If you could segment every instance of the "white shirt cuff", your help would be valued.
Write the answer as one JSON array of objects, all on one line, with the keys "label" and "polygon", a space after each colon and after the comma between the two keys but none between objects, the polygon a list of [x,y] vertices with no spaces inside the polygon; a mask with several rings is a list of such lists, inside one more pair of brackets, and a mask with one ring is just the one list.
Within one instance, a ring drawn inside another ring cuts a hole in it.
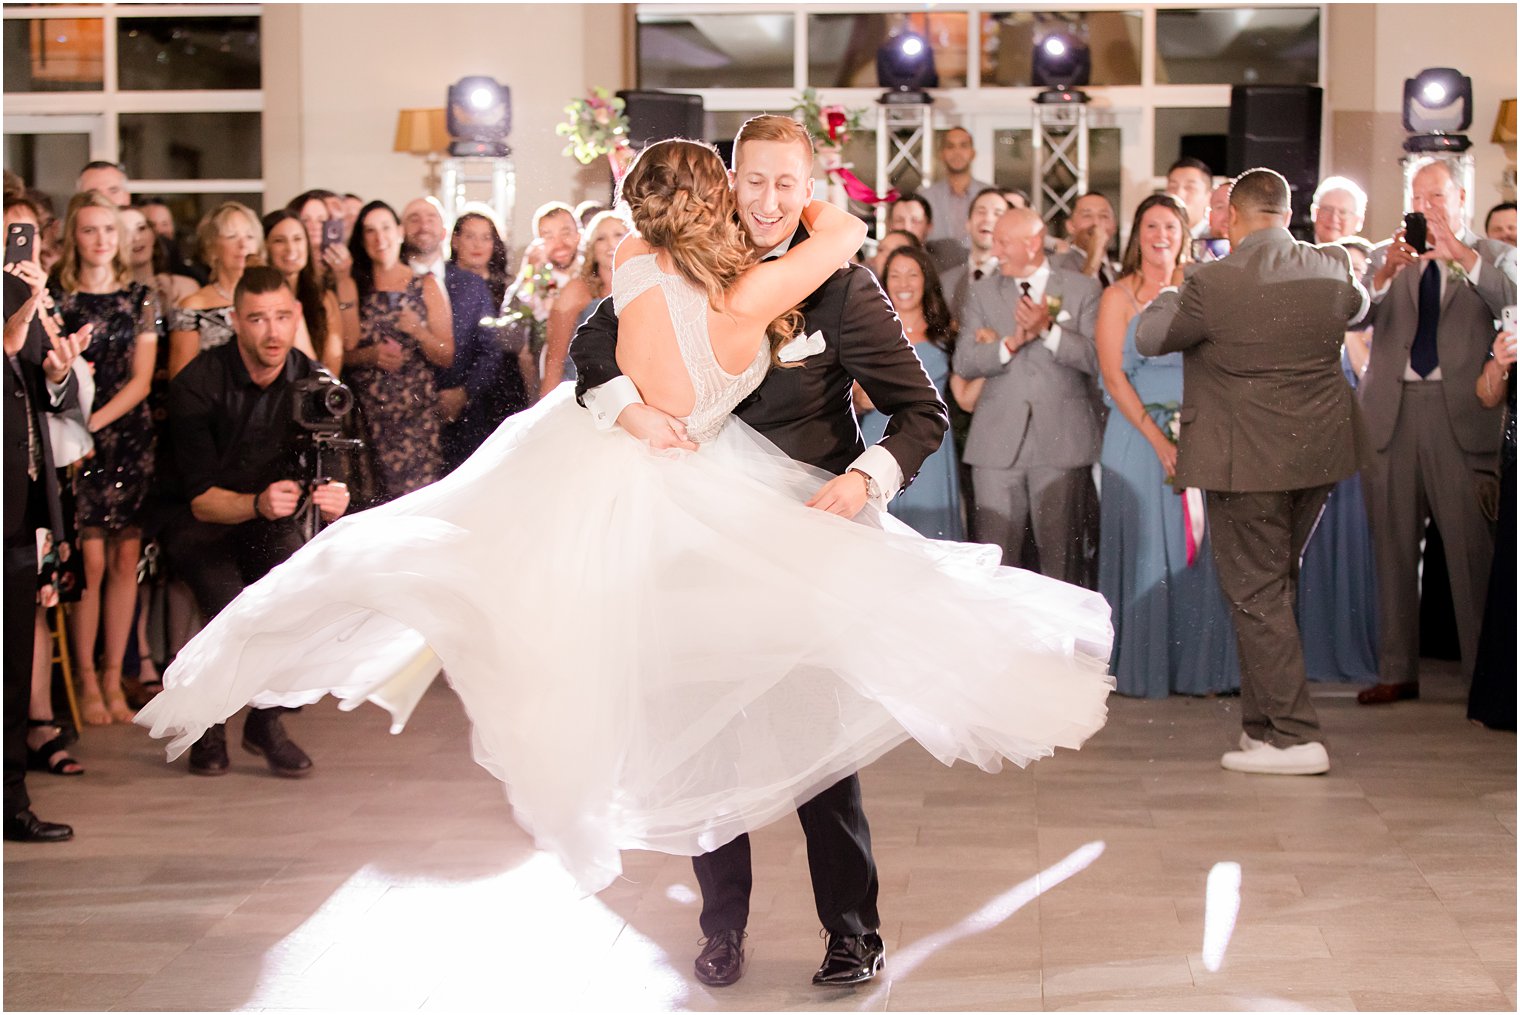
[{"label": "white shirt cuff", "polygon": [[49,399],[50,405],[56,408],[63,403],[68,381],[67,377],[63,382],[56,383],[51,380],[45,378],[46,388]]},{"label": "white shirt cuff", "polygon": [[1062,333],[1061,325],[1052,324],[1045,335],[1041,340],[1044,345],[1052,354],[1056,353],[1061,341]]},{"label": "white shirt cuff", "polygon": [[596,429],[604,431],[612,430],[616,425],[621,412],[631,404],[642,404],[642,398],[635,384],[626,376],[620,375],[605,383],[584,393],[584,403],[591,413]]},{"label": "white shirt cuff", "polygon": [[1467,281],[1470,285],[1476,287],[1479,282],[1479,278],[1484,261],[1480,253],[1475,262],[1473,269],[1469,272],[1465,273]]},{"label": "white shirt cuff", "polygon": [[871,477],[880,493],[880,498],[874,498],[869,502],[879,510],[885,510],[889,501],[893,498],[902,486],[903,477],[901,469],[896,460],[888,450],[878,444],[870,446],[849,466],[849,470],[859,470]]},{"label": "white shirt cuff", "polygon": [[998,354],[1000,364],[1006,365],[1011,361],[1013,354],[1008,348],[1006,342],[1001,337],[998,341]]}]

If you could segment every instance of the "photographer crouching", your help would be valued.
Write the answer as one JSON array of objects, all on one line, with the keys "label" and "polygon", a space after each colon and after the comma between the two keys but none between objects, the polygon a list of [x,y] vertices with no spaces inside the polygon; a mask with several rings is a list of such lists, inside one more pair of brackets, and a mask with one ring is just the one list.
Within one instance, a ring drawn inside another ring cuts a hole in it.
[{"label": "photographer crouching", "polygon": [[[164,531],[165,550],[208,621],[252,584],[294,553],[308,539],[317,520],[334,521],[349,508],[349,491],[344,483],[327,480],[317,460],[323,442],[346,444],[332,436],[352,400],[324,368],[293,347],[302,310],[281,272],[267,267],[248,267],[235,289],[232,318],[237,340],[199,354],[170,383],[169,409],[175,459],[186,500]],[[243,747],[264,758],[276,776],[307,776],[313,765],[308,756],[288,738],[280,718],[285,708],[253,708],[244,723]],[[224,725],[210,727],[190,751],[189,770],[198,775],[223,775],[229,766]],[[335,424],[325,435],[320,416]],[[318,415],[317,426],[302,422]]]}]

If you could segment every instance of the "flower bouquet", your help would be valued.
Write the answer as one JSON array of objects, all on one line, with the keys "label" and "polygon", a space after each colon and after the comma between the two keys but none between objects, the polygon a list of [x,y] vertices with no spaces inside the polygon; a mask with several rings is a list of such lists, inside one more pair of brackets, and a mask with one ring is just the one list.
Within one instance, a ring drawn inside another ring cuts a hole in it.
[{"label": "flower bouquet", "polygon": [[575,99],[565,107],[568,120],[556,126],[556,133],[569,139],[563,154],[573,157],[583,165],[588,165],[600,157],[607,156],[615,177],[619,179],[629,164],[628,119],[624,111],[625,102],[604,88],[594,86],[589,97]]}]

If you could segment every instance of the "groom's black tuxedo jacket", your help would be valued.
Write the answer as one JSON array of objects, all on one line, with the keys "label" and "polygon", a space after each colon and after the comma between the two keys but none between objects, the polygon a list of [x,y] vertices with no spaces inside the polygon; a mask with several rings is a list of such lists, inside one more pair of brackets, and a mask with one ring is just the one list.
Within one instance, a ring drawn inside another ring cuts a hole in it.
[{"label": "groom's black tuxedo jacket", "polygon": [[[825,349],[792,368],[771,368],[761,385],[735,409],[735,414],[794,459],[840,475],[865,450],[851,399],[851,381],[858,381],[877,409],[891,417],[881,443],[899,464],[906,488],[926,458],[941,446],[948,424],[947,410],[902,331],[901,324],[871,271],[852,263],[840,269],[803,302],[804,334],[823,333]],[[569,351],[577,370],[577,398],[622,374],[615,361],[617,320],[611,297],[605,299],[575,334]],[[794,242],[803,242],[807,233],[800,228]]]}]

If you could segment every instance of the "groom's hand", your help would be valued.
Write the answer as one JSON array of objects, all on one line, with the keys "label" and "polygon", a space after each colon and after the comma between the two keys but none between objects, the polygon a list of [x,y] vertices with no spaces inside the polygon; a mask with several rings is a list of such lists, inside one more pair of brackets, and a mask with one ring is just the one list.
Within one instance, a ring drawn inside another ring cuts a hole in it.
[{"label": "groom's hand", "polygon": [[864,508],[868,498],[867,480],[860,472],[850,471],[829,481],[805,505],[847,518],[853,518]]},{"label": "groom's hand", "polygon": [[625,407],[619,415],[616,424],[637,439],[648,443],[652,450],[680,449],[696,452],[699,446],[688,439],[684,423],[660,410],[638,401]]}]

